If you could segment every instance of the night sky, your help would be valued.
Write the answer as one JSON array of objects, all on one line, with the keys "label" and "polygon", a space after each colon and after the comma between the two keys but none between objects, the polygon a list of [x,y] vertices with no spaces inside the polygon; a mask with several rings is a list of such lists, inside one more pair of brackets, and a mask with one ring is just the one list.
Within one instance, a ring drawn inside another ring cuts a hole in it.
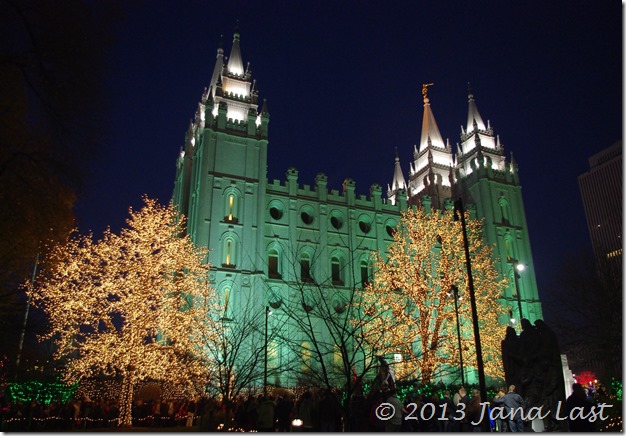
[{"label": "night sky", "polygon": [[421,84],[433,82],[428,96],[441,133],[455,146],[467,117],[467,89],[470,82],[483,120],[490,121],[508,156],[513,152],[518,165],[540,295],[552,278],[552,270],[569,254],[591,250],[577,178],[588,169],[588,158],[622,138],[622,3],[613,0],[591,1],[283,1],[160,1],[131,2],[123,6],[105,84],[110,117],[102,121],[106,126],[105,146],[96,155],[75,208],[81,233],[92,230],[97,238],[108,225],[117,232],[127,217],[128,206],[140,207],[142,193],[167,204],[173,192],[175,164],[187,127],[213,71],[220,34],[224,37],[225,56],[230,53],[234,26],[239,21],[243,62],[250,62],[261,100],[266,97],[270,115],[267,178],[283,180],[290,165],[300,170],[299,183],[313,185],[317,172],[327,173],[329,189],[339,189],[346,176],[355,179],[357,194],[368,194],[371,183],[380,183],[385,191],[392,178],[396,147],[407,179],[414,144],[419,142],[423,110]]}]

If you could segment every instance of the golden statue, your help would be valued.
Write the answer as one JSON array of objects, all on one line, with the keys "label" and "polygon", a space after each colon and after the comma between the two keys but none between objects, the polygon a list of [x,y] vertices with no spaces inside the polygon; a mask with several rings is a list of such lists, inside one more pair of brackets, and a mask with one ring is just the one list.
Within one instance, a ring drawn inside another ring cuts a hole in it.
[{"label": "golden statue", "polygon": [[433,85],[435,83],[430,83],[428,84],[423,84],[422,87],[422,93],[425,100],[427,97],[427,95],[428,87]]}]

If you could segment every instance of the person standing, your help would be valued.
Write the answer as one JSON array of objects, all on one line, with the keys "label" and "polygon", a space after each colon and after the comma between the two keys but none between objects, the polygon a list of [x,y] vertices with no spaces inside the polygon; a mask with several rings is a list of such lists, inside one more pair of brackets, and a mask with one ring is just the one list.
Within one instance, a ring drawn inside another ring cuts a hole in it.
[{"label": "person standing", "polygon": [[397,396],[397,391],[394,385],[394,387],[390,389],[386,402],[390,403],[393,407],[395,413],[385,423],[385,432],[397,432],[401,431],[403,414],[407,412],[402,403]]},{"label": "person standing", "polygon": [[467,396],[467,392],[465,388],[461,386],[458,391],[459,398],[457,405],[457,411],[456,415],[458,420],[459,426],[458,431],[464,432],[466,431],[470,431],[470,425],[468,419],[468,408],[470,401],[469,397]]},{"label": "person standing", "polygon": [[493,399],[494,404],[503,406],[508,425],[511,432],[524,432],[524,425],[522,417],[524,401],[522,397],[516,392],[516,385],[510,385],[508,391],[503,397]]},{"label": "person standing", "polygon": [[274,406],[273,399],[265,396],[263,398],[260,403],[257,410],[258,414],[258,431],[263,432],[274,432]]},{"label": "person standing", "polygon": [[[565,406],[565,412],[567,413],[569,429],[570,432],[591,432],[596,431],[595,424],[587,418],[593,409],[593,403],[588,399],[586,394],[582,385],[578,383],[574,383],[572,386],[572,394],[566,399]],[[578,413],[571,413],[574,409],[578,410]]]},{"label": "person standing", "polygon": [[443,397],[440,402],[441,411],[444,415],[445,420],[438,421],[439,425],[439,432],[447,432],[452,431],[453,425],[453,419],[456,406],[455,406],[453,401],[449,390],[445,390],[443,393]]}]

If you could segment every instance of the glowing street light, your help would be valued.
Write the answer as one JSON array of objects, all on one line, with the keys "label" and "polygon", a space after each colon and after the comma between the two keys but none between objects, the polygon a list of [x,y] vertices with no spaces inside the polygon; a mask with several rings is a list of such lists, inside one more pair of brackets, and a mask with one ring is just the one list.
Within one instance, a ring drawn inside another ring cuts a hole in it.
[{"label": "glowing street light", "polygon": [[519,278],[521,277],[519,273],[525,269],[524,265],[519,263],[518,259],[511,259],[510,257],[509,261],[513,264],[514,279],[518,309],[520,323],[523,318],[522,309],[521,296],[519,286]]}]

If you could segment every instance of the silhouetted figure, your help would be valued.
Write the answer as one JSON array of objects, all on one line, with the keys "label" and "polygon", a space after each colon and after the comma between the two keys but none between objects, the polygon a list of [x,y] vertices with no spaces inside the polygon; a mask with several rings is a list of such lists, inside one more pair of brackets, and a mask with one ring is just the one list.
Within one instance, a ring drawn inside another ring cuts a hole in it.
[{"label": "silhouetted figure", "polygon": [[523,398],[515,392],[517,386],[513,385],[510,385],[507,394],[493,400],[494,404],[504,407],[505,416],[507,417],[506,422],[511,432],[524,432],[524,425],[522,417],[522,413],[524,402]]},{"label": "silhouetted figure", "polygon": [[521,319],[522,332],[519,337],[520,348],[522,360],[521,385],[519,392],[526,400],[526,407],[539,407],[542,403],[542,397],[544,378],[545,374],[541,370],[540,361],[541,339],[539,333],[536,328],[532,325],[528,319]]},{"label": "silhouetted figure", "polygon": [[507,325],[505,338],[501,343],[502,358],[505,375],[506,384],[509,386],[513,384],[518,386],[521,384],[522,360],[520,346],[520,340],[513,327]]},{"label": "silhouetted figure", "polygon": [[[595,424],[587,419],[581,418],[588,416],[593,406],[592,402],[587,397],[581,384],[575,382],[572,386],[573,392],[567,399],[565,403],[565,411],[568,417],[569,430],[572,432],[590,432],[595,431]],[[570,413],[575,408],[581,408],[582,413]]]},{"label": "silhouetted figure", "polygon": [[[544,410],[549,410],[555,413],[558,402],[565,400],[565,390],[563,372],[560,351],[556,336],[543,320],[536,320],[535,325],[540,336],[541,346],[539,351],[538,366],[539,370],[544,375],[544,379],[541,396]],[[551,424],[556,424],[554,418]]]}]

